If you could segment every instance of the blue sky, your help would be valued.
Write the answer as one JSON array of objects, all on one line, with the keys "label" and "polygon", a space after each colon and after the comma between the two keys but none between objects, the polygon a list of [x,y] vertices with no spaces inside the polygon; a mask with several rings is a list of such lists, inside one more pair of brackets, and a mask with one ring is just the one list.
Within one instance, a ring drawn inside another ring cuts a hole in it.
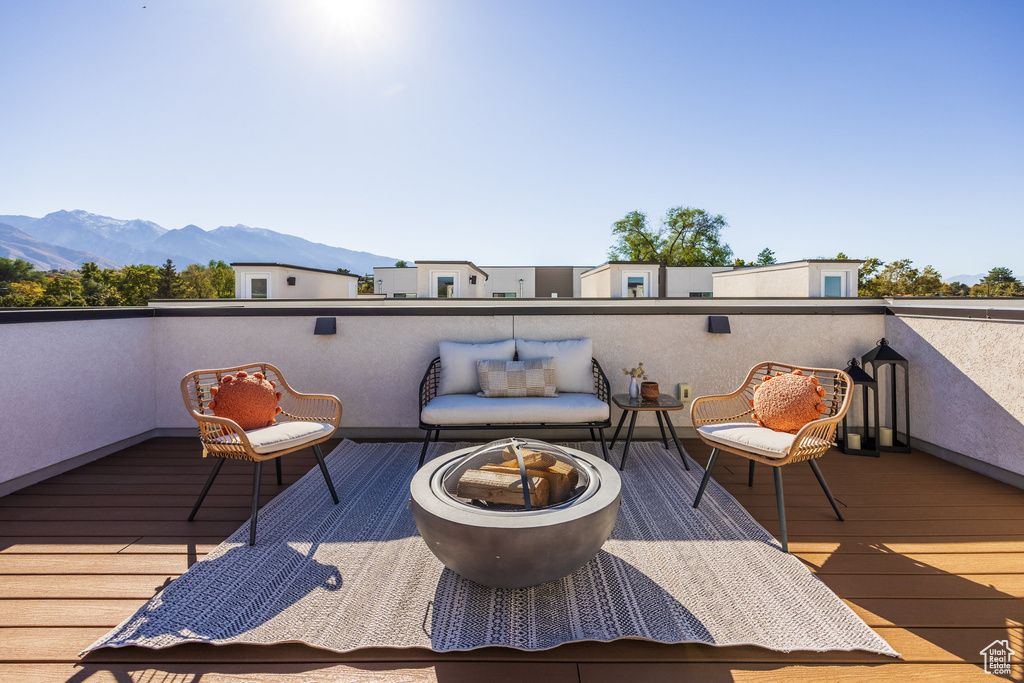
[{"label": "blue sky", "polygon": [[102,1],[3,0],[0,4],[0,150],[0,212],[32,215],[77,208],[120,218],[145,218],[169,228],[245,223],[340,246],[410,259],[471,260],[479,264],[587,265],[605,261],[612,223],[633,209],[658,217],[670,206],[691,205],[724,215],[730,224],[722,236],[740,258],[751,259],[767,245],[781,261],[846,253],[852,257],[911,258],[919,268],[931,263],[947,276],[1005,266],[1024,277],[1024,5],[1016,0],[972,2],[613,2],[538,0],[170,0]]}]

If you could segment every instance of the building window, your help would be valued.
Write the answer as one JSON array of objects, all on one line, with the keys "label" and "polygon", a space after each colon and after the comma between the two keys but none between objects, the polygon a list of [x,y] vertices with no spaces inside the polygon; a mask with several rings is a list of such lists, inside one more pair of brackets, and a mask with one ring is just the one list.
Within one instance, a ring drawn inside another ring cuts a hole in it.
[{"label": "building window", "polygon": [[623,273],[623,296],[630,298],[641,298],[651,296],[648,288],[649,278],[649,274],[640,272],[642,273]]},{"label": "building window", "polygon": [[270,273],[247,273],[245,276],[245,285],[244,298],[253,299],[267,299],[271,297],[270,286]]},{"label": "building window", "polygon": [[689,298],[709,298],[713,296],[713,292],[689,292]]},{"label": "building window", "polygon": [[843,297],[847,296],[847,274],[844,272],[822,272],[822,297]]},{"label": "building window", "polygon": [[457,298],[460,296],[459,287],[459,281],[460,273],[452,271],[431,271],[429,279],[429,296],[439,298]]},{"label": "building window", "polygon": [[513,292],[496,292],[492,294],[492,298],[515,298],[517,295]]}]

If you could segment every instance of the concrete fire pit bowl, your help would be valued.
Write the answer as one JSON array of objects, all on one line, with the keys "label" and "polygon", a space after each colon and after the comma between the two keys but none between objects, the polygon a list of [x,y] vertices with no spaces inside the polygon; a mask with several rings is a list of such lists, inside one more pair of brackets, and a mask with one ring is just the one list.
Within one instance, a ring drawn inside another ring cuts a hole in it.
[{"label": "concrete fire pit bowl", "polygon": [[573,498],[562,504],[540,509],[497,510],[478,507],[461,502],[445,490],[445,478],[465,465],[465,458],[480,448],[474,447],[452,452],[426,463],[413,478],[411,485],[412,509],[421,536],[442,563],[463,577],[487,586],[503,588],[520,588],[549,582],[570,574],[593,558],[610,535],[616,521],[621,498],[619,472],[600,458],[577,450],[551,446],[574,459],[581,471],[580,484]]}]

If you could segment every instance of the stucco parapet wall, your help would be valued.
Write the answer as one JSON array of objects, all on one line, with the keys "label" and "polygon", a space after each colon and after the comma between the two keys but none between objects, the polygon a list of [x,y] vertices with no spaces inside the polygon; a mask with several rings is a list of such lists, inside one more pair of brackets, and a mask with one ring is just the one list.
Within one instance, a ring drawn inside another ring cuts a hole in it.
[{"label": "stucco parapet wall", "polygon": [[859,265],[865,262],[861,260],[840,260],[824,259],[822,260],[808,260],[788,262],[761,266],[741,266],[737,267],[733,270],[717,272],[713,274],[713,278],[718,278],[735,277],[757,272],[757,273],[781,271],[799,269],[805,269],[814,264],[854,264]]}]

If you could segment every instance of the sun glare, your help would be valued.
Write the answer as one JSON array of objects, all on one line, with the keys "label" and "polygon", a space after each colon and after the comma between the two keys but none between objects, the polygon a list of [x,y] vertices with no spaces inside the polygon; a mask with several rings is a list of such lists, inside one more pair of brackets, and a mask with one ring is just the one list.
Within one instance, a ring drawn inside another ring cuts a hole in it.
[{"label": "sun glare", "polygon": [[386,24],[383,3],[379,0],[317,0],[317,5],[329,31],[351,40],[365,42],[381,35]]}]

